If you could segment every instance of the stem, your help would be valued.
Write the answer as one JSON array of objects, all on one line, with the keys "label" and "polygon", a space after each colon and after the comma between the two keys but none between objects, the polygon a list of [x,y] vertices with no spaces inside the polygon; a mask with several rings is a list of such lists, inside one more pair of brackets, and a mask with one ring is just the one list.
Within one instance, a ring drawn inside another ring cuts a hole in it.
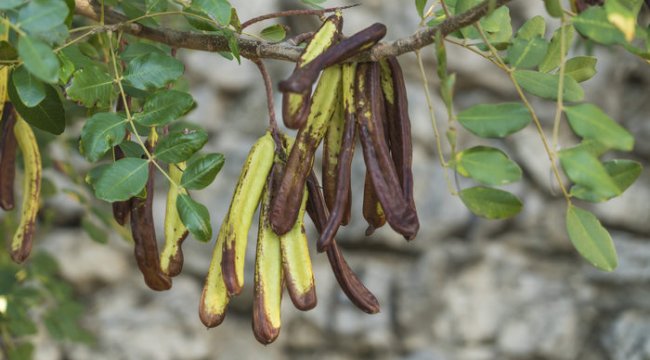
[{"label": "stem", "polygon": [[269,125],[274,140],[276,144],[276,152],[281,158],[283,157],[279,155],[284,155],[284,151],[282,151],[283,146],[276,118],[274,98],[273,97],[273,91],[272,80],[263,62],[259,59],[254,59],[256,60],[252,60],[257,66],[263,78],[265,86],[267,105],[269,116]]},{"label": "stem", "polygon": [[327,13],[338,11],[358,6],[361,4],[353,4],[347,6],[327,8],[325,9],[307,9],[293,10],[281,11],[263,15],[253,18],[241,24],[241,28],[242,30],[254,24],[265,20],[282,17],[296,16],[313,15],[321,16]]},{"label": "stem", "polygon": [[560,64],[559,75],[560,75],[558,87],[557,106],[554,121],[552,137],[552,147],[553,151],[558,151],[559,129],[562,113],[564,109],[563,97],[565,66],[565,52],[566,48],[565,39],[565,18],[563,14],[561,18],[560,31]]}]

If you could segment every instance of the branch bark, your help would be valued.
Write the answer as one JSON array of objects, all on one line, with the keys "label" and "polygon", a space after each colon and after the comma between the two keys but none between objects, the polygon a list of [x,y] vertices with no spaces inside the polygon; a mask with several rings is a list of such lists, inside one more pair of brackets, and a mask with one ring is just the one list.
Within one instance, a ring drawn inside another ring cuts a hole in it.
[{"label": "branch bark", "polygon": [[[393,41],[379,43],[372,48],[349,61],[375,61],[392,56],[397,56],[420,49],[434,42],[435,34],[440,30],[444,37],[454,32],[477,21],[489,12],[491,3],[497,8],[506,4],[512,0],[487,0],[465,12],[449,18],[437,26],[420,29],[411,36]],[[153,28],[135,23],[129,23],[127,17],[110,9],[104,8],[104,24],[111,25],[111,29],[119,29],[135,36],[166,44],[172,47],[215,52],[229,50],[228,41],[224,36],[219,35],[182,31],[166,28]],[[250,59],[275,59],[296,62],[303,49],[287,42],[271,43],[239,37],[238,42],[241,56]],[[101,17],[101,8],[96,0],[75,0],[75,13],[99,22]]]}]

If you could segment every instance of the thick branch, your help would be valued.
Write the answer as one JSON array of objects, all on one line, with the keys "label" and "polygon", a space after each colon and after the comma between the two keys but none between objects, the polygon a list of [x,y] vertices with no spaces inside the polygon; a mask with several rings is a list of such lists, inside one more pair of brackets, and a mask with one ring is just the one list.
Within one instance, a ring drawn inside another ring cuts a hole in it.
[{"label": "thick branch", "polygon": [[[489,3],[495,3],[495,8],[502,6],[512,0],[486,0],[473,8],[459,15],[449,18],[437,26],[421,29],[408,37],[389,42],[382,42],[350,61],[358,61],[377,60],[391,56],[396,56],[417,50],[433,43],[437,31],[441,31],[443,37],[477,21],[489,12]],[[166,44],[175,48],[182,48],[215,52],[229,50],[228,41],[224,36],[211,34],[202,34],[194,32],[179,31],[167,28],[153,28],[129,22],[127,17],[112,10],[105,8],[104,21],[105,25],[115,25],[120,29],[135,36]],[[302,49],[287,42],[273,43],[247,39],[240,36],[238,40],[241,56],[251,59],[261,59],[259,58],[286,60],[294,62],[298,59]],[[99,4],[94,0],[75,0],[77,14],[99,21],[101,12]]]}]

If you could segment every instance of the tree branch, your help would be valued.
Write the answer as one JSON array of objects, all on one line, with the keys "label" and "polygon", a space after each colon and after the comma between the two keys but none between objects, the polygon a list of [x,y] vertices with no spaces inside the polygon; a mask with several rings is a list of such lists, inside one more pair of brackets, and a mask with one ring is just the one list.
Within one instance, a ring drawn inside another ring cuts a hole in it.
[{"label": "tree branch", "polygon": [[[504,5],[512,0],[485,0],[480,4],[463,13],[447,19],[439,25],[421,29],[408,37],[394,41],[380,43],[372,48],[349,61],[374,61],[393,56],[397,56],[420,49],[434,42],[436,32],[440,31],[444,37],[454,32],[477,21],[489,12],[491,3],[494,9]],[[182,31],[162,27],[154,28],[135,23],[130,23],[127,17],[110,9],[106,8],[104,12],[104,23],[118,29],[135,36],[166,44],[172,47],[214,52],[223,51],[229,51],[228,41],[226,37],[219,35]],[[287,42],[271,43],[239,37],[238,42],[241,56],[251,59],[275,59],[296,62],[303,49]],[[96,0],[75,0],[75,13],[99,22],[102,9]]]}]

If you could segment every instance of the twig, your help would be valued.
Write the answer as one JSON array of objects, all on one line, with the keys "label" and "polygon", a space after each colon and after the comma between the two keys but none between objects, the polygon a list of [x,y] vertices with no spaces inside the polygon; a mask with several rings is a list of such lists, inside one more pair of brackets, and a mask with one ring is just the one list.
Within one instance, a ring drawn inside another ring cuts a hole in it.
[{"label": "twig", "polygon": [[328,8],[324,9],[307,9],[291,10],[276,12],[256,17],[249,20],[241,24],[241,28],[242,30],[256,23],[270,19],[282,17],[296,16],[313,15],[322,15],[328,13],[342,10],[354,7],[361,5],[359,4],[348,5],[348,6]]},{"label": "twig", "polygon": [[[364,61],[375,61],[392,56],[396,56],[417,50],[433,43],[435,39],[436,32],[440,31],[443,37],[475,22],[488,13],[490,3],[494,3],[495,7],[502,6],[512,0],[486,0],[469,10],[446,20],[437,26],[420,29],[409,37],[390,42],[381,43],[356,57],[347,60],[351,62]],[[222,35],[180,31],[162,27],[154,29],[143,25],[130,22],[127,17],[110,9],[105,9],[104,16],[105,24],[118,24],[119,29],[134,36],[144,38],[174,47],[215,52],[222,51],[229,51],[228,39]],[[271,43],[238,37],[237,42],[239,46],[241,56],[250,59],[257,59],[261,58],[285,60],[295,62],[302,52],[302,48],[290,44],[286,42],[276,43]],[[75,0],[75,13],[97,21],[100,19],[101,9],[96,0]]]},{"label": "twig", "polygon": [[284,154],[277,151],[281,150],[283,148],[282,144],[282,140],[280,136],[278,125],[276,118],[272,79],[271,78],[266,68],[266,67],[261,59],[256,59],[252,60],[257,66],[262,76],[264,81],[266,94],[269,117],[269,125],[274,140],[276,144],[276,152],[280,155]]}]

